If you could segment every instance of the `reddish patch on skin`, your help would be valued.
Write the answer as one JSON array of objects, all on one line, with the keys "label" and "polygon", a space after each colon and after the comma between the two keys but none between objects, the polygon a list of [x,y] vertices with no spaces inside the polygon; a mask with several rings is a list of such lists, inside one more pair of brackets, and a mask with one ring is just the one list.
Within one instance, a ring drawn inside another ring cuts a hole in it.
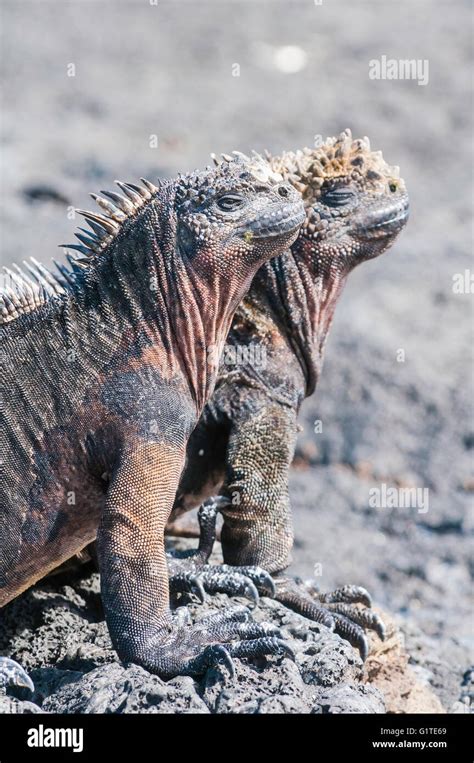
[{"label": "reddish patch on skin", "polygon": [[[106,499],[107,479],[102,479],[102,475],[111,475],[115,466],[114,460],[120,455],[122,443],[139,439],[139,420],[125,419],[110,410],[101,399],[109,375],[105,372],[93,388],[89,390],[83,403],[69,422],[43,434],[40,447],[32,455],[29,501],[18,541],[19,553],[13,569],[7,572],[7,586],[0,588],[0,606],[4,605],[84,548],[95,539]],[[182,379],[182,371],[174,359],[174,365],[168,361],[173,355],[161,345],[145,346],[135,353],[130,351],[132,344],[131,337],[125,335],[116,351],[113,366],[116,373],[139,373],[146,365],[153,366],[164,380],[176,378]],[[93,454],[87,450],[97,441]]]},{"label": "reddish patch on skin", "polygon": [[130,331],[125,332],[121,342],[115,354],[113,361],[115,371],[135,371],[139,372],[143,366],[147,365],[157,369],[163,379],[170,380],[174,378],[181,370],[179,365],[176,360],[176,355],[173,348],[167,349],[164,345],[162,339],[158,336],[152,336],[147,325],[143,325],[144,337],[149,344],[141,347],[139,351],[134,353],[130,351],[136,343],[135,334]]}]

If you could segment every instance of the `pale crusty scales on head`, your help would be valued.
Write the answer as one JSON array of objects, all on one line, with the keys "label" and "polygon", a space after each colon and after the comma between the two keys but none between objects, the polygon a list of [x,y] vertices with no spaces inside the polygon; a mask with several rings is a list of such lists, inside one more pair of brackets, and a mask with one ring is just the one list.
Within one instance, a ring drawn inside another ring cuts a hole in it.
[{"label": "pale crusty scales on head", "polygon": [[[230,611],[195,627],[172,616],[168,606],[168,579],[163,535],[185,459],[186,441],[214,387],[217,369],[210,360],[212,348],[223,345],[234,312],[261,263],[285,250],[294,241],[305,214],[300,194],[262,159],[239,156],[213,169],[186,175],[158,186],[121,184],[124,197],[111,193],[96,199],[105,214],[83,213],[92,230],[79,233],[78,256],[72,260],[72,272],[60,265],[58,278],[34,262],[28,275],[11,270],[11,283],[0,296],[0,333],[5,388],[2,430],[4,434],[0,555],[0,607],[97,537],[103,604],[112,640],[119,656],[164,676],[202,671],[208,664],[243,652],[270,653],[287,648],[271,631],[247,622],[248,610]],[[231,642],[227,652],[221,644]]]},{"label": "pale crusty scales on head", "polygon": [[[224,566],[227,582],[219,576],[219,569],[204,566],[216,532],[213,526],[217,505],[223,514],[222,545],[225,562],[245,572],[245,565],[257,565],[276,574],[288,565],[294,538],[288,490],[288,474],[295,447],[298,411],[304,398],[313,392],[321,371],[324,348],[336,304],[348,275],[355,266],[387,250],[408,219],[408,197],[397,167],[388,166],[379,151],[371,151],[368,139],[353,140],[349,129],[338,137],[320,141],[318,146],[269,158],[273,168],[291,182],[303,195],[307,215],[297,240],[286,253],[263,265],[252,283],[252,287],[236,313],[228,339],[236,358],[242,348],[247,348],[249,361],[228,364],[224,355],[215,392],[188,443],[188,464],[181,480],[168,532],[180,532],[180,515],[220,490],[219,501],[207,503],[201,510],[201,551],[192,562],[190,576],[200,572],[207,590],[235,590],[238,578]],[[370,598],[365,590],[351,585],[334,592],[319,595],[313,587],[297,587],[281,576],[275,580],[277,598],[298,611],[332,627],[359,647],[364,657],[369,647],[363,627],[372,628],[383,634],[383,626],[370,608]],[[251,350],[256,347],[265,348],[265,363],[259,363]]]}]

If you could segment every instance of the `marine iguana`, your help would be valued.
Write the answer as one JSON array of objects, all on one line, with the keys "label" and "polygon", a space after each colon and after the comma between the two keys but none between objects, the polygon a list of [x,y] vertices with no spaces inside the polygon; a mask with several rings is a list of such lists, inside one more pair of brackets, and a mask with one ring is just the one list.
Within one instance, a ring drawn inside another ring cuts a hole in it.
[{"label": "marine iguana", "polygon": [[[348,129],[337,138],[329,139],[315,150],[308,149],[269,159],[306,197],[307,217],[298,242],[272,266],[262,268],[246,298],[236,313],[226,349],[248,357],[259,347],[270,351],[270,364],[261,369],[254,364],[228,366],[226,352],[221,366],[217,390],[188,445],[189,466],[182,479],[175,508],[166,530],[170,534],[195,534],[195,528],[181,525],[182,512],[198,504],[201,499],[221,486],[225,478],[226,456],[231,430],[237,461],[242,460],[260,483],[252,486],[266,499],[268,525],[255,537],[265,543],[271,558],[257,557],[274,572],[286,566],[292,539],[286,473],[293,454],[297,411],[304,397],[314,391],[321,369],[324,346],[336,303],[348,274],[356,264],[379,254],[390,245],[406,221],[409,203],[397,167],[388,167],[379,152],[371,152],[368,140],[354,141]],[[207,564],[215,537],[216,511],[229,503],[229,488],[219,498],[207,500],[199,512],[201,534],[198,552],[168,553],[171,592],[191,590],[203,599],[205,592],[223,591],[231,595],[246,595],[258,602],[258,591],[273,595],[290,607],[337,630],[359,647],[364,658],[369,646],[361,626],[374,628],[383,639],[384,625],[373,611],[348,606],[358,602],[370,608],[371,599],[366,590],[352,585],[322,595],[311,581],[301,587],[279,576],[274,583],[260,570],[258,577],[245,556],[239,566]],[[252,417],[260,404],[264,422],[267,415],[268,453],[261,452],[252,432]],[[272,462],[266,468],[275,467],[277,482],[273,487],[265,480],[265,456]],[[273,553],[283,538],[289,546],[281,563]],[[259,514],[241,518],[251,526],[260,521]],[[372,219],[361,217],[373,201]],[[399,204],[399,220],[390,220],[390,208],[397,212]],[[232,491],[232,503],[240,499],[240,488]],[[274,521],[276,525],[275,545],[269,535]],[[286,517],[287,526],[278,527],[281,516]],[[37,280],[41,272],[30,266]],[[232,468],[232,452],[228,457],[228,466]],[[240,541],[245,553],[246,538]],[[273,460],[279,448],[279,461]],[[272,505],[279,509],[271,514]],[[249,502],[247,490],[243,496]]]},{"label": "marine iguana", "polygon": [[[219,490],[221,497],[204,505],[200,513],[201,534],[200,551],[182,563],[181,586],[185,586],[186,568],[191,582],[199,575],[206,590],[235,590],[238,580],[230,565],[257,565],[275,574],[287,568],[294,539],[288,489],[289,469],[295,450],[298,411],[303,400],[314,392],[321,371],[324,349],[333,314],[347,276],[355,266],[387,251],[408,219],[408,197],[397,167],[388,166],[380,152],[371,151],[368,139],[353,140],[349,130],[315,147],[269,159],[273,168],[289,180],[304,196],[307,217],[298,237],[289,251],[261,266],[246,297],[235,315],[226,345],[235,351],[264,346],[266,353],[266,363],[228,363],[224,352],[216,389],[188,443],[187,460],[167,532],[180,532],[179,516]],[[363,627],[374,628],[383,639],[384,629],[379,617],[368,608],[372,604],[367,590],[351,585],[326,594],[319,593],[313,582],[302,586],[277,575],[276,598],[302,614],[326,624],[358,646],[364,659],[369,649]],[[206,565],[213,542],[217,507],[224,517],[221,538],[225,566]]]},{"label": "marine iguana", "polygon": [[[209,359],[209,347],[223,345],[234,312],[259,266],[291,245],[305,217],[301,195],[261,157],[249,159],[241,155],[205,171],[188,174],[156,186],[145,180],[143,186],[119,183],[125,196],[110,192],[95,198],[104,213],[81,212],[92,228],[77,234],[79,256],[71,261],[76,275],[69,279],[65,268],[61,285],[45,269],[36,285],[20,272],[9,271],[13,287],[4,290],[0,300],[3,388],[4,476],[1,487],[2,510],[0,532],[0,608],[97,537],[102,599],[112,642],[121,660],[135,662],[163,677],[202,672],[208,665],[224,661],[231,668],[231,656],[278,653],[289,649],[272,627],[248,622],[248,609],[240,607],[205,618],[192,627],[179,609],[171,614],[163,535],[183,466],[187,440],[214,388],[217,370]],[[21,668],[2,657],[0,668],[7,681],[28,684]],[[266,575],[254,569],[255,579],[265,584]]]}]

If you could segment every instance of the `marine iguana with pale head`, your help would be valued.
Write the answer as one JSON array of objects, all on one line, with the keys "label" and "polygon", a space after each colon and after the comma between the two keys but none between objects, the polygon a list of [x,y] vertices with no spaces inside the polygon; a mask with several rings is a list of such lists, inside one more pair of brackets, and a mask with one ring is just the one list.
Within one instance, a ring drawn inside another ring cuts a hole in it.
[{"label": "marine iguana with pale head", "polygon": [[[288,484],[298,429],[297,416],[303,400],[314,392],[322,367],[324,349],[338,299],[349,274],[358,265],[382,254],[391,246],[406,223],[409,204],[404,181],[400,178],[399,167],[387,165],[380,151],[371,151],[369,139],[354,140],[348,129],[335,138],[320,141],[318,146],[269,158],[273,169],[281,174],[303,195],[307,216],[297,239],[285,253],[261,266],[248,293],[235,314],[226,345],[236,350],[264,346],[266,363],[227,363],[224,354],[215,391],[187,445],[187,466],[180,483],[167,532],[183,534],[182,514],[219,491],[221,496],[204,504],[200,512],[201,535],[199,552],[182,561],[180,586],[187,574],[191,586],[198,576],[207,591],[242,591],[245,565],[257,565],[274,574],[287,568],[293,543],[293,530]],[[365,588],[350,585],[322,594],[312,581],[300,585],[280,574],[275,577],[276,598],[295,610],[330,627],[359,647],[362,657],[366,657],[369,647],[364,628],[374,628],[382,638],[385,631],[379,617],[370,609],[371,599]],[[224,567],[206,564],[213,545],[217,508],[224,515],[221,536]]]}]

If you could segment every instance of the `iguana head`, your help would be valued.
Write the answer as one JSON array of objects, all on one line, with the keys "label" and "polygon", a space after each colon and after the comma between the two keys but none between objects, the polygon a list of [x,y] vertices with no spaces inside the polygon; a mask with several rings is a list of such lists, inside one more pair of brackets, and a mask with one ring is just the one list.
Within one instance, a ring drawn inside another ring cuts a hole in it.
[{"label": "iguana head", "polygon": [[261,157],[257,155],[251,158],[235,151],[233,158],[225,155],[215,168],[205,172],[193,173],[180,178],[176,188],[177,242],[183,256],[202,272],[216,270],[229,276],[244,272],[250,266],[258,266],[270,257],[282,252],[294,241],[305,218],[305,212],[300,193]]},{"label": "iguana head", "polygon": [[66,291],[93,277],[115,255],[115,268],[124,269],[124,283],[129,275],[126,270],[130,266],[123,252],[136,250],[134,236],[136,231],[149,232],[152,238],[160,230],[170,247],[207,281],[216,283],[216,278],[229,279],[229,293],[234,292],[239,300],[259,266],[268,259],[281,253],[294,241],[305,218],[304,207],[300,193],[271,168],[268,162],[260,156],[250,158],[237,153],[233,157],[227,156],[215,167],[181,176],[177,180],[154,184],[142,177],[142,185],[116,181],[123,195],[109,191],[91,195],[100,208],[100,213],[76,209],[86,220],[91,229],[80,228],[76,235],[79,243],[64,245],[67,250],[75,250],[75,255],[67,254],[71,270],[58,263],[59,278],[35,260],[25,264],[28,275],[16,266],[14,271],[6,269],[10,284],[0,291],[0,323],[5,323],[34,310],[53,298],[62,298]]},{"label": "iguana head", "polygon": [[249,296],[240,312],[241,322],[260,332],[269,312],[275,315],[290,341],[306,377],[306,394],[312,393],[320,373],[325,343],[336,305],[348,273],[359,263],[375,257],[388,249],[408,219],[408,198],[403,180],[399,176],[399,168],[387,165],[379,151],[371,151],[368,139],[353,140],[349,129],[339,135],[319,142],[316,147],[285,153],[277,157],[268,156],[272,169],[282,174],[303,196],[307,216],[298,237],[286,255],[270,262],[259,273],[253,283]]},{"label": "iguana head", "polygon": [[336,138],[329,138],[313,149],[285,153],[271,160],[272,169],[281,173],[302,193],[306,209],[306,219],[300,233],[297,248],[303,255],[317,253],[318,260],[346,272],[359,263],[379,255],[389,247],[407,222],[409,204],[404,182],[399,175],[399,168],[386,163],[380,151],[371,151],[368,138],[353,141],[350,130],[346,130]]}]

